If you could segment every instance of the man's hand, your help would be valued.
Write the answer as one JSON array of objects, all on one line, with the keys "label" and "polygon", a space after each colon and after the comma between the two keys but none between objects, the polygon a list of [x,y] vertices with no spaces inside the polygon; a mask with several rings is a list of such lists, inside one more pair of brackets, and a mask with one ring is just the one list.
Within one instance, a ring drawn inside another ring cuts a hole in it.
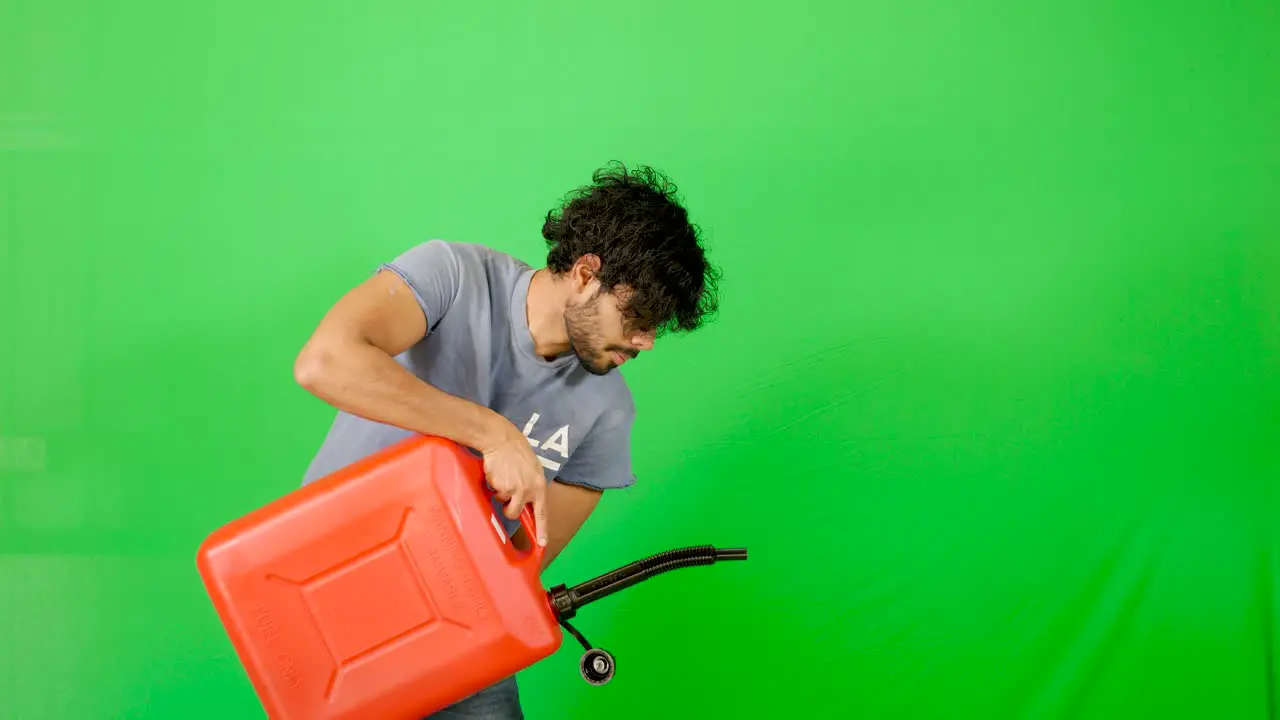
[{"label": "man's hand", "polygon": [[546,505],[547,483],[542,466],[532,450],[526,437],[508,423],[509,430],[504,429],[497,441],[490,446],[481,448],[486,479],[498,499],[506,503],[504,514],[511,519],[518,519],[525,505],[532,502],[538,545],[546,546],[548,531]]}]

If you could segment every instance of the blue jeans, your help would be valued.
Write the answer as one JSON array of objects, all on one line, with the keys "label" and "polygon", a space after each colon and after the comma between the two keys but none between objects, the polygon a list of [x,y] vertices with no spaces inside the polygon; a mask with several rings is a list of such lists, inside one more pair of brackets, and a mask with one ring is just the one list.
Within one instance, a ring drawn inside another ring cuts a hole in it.
[{"label": "blue jeans", "polygon": [[521,709],[516,678],[512,676],[429,716],[426,720],[523,720],[524,716]]}]

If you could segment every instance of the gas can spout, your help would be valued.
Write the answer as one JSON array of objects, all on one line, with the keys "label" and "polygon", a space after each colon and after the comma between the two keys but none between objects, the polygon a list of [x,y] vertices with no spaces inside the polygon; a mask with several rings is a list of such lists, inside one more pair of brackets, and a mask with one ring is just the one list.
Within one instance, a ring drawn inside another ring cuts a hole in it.
[{"label": "gas can spout", "polygon": [[651,577],[680,568],[711,564],[722,561],[739,561],[748,559],[746,548],[718,549],[712,546],[695,546],[660,553],[632,563],[613,571],[571,587],[560,585],[550,591],[552,604],[561,623],[573,617],[578,609]]},{"label": "gas can spout", "polygon": [[577,639],[586,651],[580,663],[580,672],[589,683],[597,685],[608,682],[616,668],[612,655],[600,648],[595,648],[569,621],[581,607],[656,575],[680,568],[711,564],[722,561],[739,561],[748,559],[746,548],[718,549],[712,546],[695,546],[660,553],[632,563],[616,570],[571,587],[561,584],[549,590],[550,601],[559,624]]}]

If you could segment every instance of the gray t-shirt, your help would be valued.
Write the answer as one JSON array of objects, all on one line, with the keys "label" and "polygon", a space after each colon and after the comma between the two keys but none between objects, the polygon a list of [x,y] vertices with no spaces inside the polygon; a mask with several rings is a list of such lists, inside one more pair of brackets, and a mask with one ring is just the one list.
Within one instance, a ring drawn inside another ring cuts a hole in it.
[{"label": "gray t-shirt", "polygon": [[[585,371],[571,352],[551,360],[536,355],[527,320],[526,301],[533,269],[521,260],[477,244],[431,240],[416,246],[379,268],[395,272],[412,288],[428,320],[428,331],[423,339],[395,359],[416,376],[442,390],[495,410],[524,432],[544,468],[547,479],[599,490],[622,488],[634,483],[630,453],[630,434],[635,412],[632,396],[617,369],[601,377]],[[412,432],[340,411],[304,476],[304,485],[409,436]],[[500,515],[510,533],[520,525]]]}]

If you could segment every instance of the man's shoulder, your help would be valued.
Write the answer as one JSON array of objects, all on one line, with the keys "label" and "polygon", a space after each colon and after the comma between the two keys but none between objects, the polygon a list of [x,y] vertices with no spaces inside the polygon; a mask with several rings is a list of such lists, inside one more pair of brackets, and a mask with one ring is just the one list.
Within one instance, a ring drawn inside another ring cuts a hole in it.
[{"label": "man's shoulder", "polygon": [[531,267],[528,263],[509,253],[479,242],[452,240],[441,238],[432,238],[420,243],[418,247],[439,249],[451,256],[466,269],[478,269],[501,272],[519,272]]}]

